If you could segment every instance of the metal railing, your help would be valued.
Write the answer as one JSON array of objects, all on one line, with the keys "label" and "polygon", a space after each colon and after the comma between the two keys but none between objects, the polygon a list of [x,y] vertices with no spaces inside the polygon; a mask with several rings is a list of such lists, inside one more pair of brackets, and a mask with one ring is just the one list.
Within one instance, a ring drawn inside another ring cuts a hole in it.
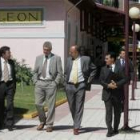
[{"label": "metal railing", "polygon": [[136,2],[140,2],[140,0],[128,0],[131,1]]},{"label": "metal railing", "polygon": [[95,0],[96,3],[99,3],[104,5],[113,7],[118,8],[119,8],[119,0]]},{"label": "metal railing", "polygon": [[132,3],[140,3],[140,0],[128,0]]}]

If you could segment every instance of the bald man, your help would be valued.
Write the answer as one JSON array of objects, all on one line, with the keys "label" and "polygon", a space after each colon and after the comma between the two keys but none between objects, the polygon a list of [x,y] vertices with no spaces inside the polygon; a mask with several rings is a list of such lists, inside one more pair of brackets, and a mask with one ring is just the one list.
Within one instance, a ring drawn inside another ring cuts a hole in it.
[{"label": "bald man", "polygon": [[85,92],[87,85],[87,84],[91,84],[96,73],[96,67],[95,65],[91,63],[90,57],[84,56],[80,56],[80,52],[79,54],[80,49],[81,48],[76,45],[70,47],[70,51],[69,52],[70,56],[67,60],[67,64],[65,72],[65,80],[66,84],[65,85],[66,93],[69,105],[73,120],[74,124],[74,130],[73,128],[74,135],[78,135],[82,119],[84,106],[85,96]]}]

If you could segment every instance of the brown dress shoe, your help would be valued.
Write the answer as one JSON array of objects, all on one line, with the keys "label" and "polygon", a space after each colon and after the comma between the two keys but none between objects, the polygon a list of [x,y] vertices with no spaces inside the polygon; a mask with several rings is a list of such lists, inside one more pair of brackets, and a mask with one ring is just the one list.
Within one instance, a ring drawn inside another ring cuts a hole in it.
[{"label": "brown dress shoe", "polygon": [[46,132],[52,132],[53,130],[53,128],[52,127],[48,127],[47,129],[46,127]]},{"label": "brown dress shoe", "polygon": [[45,125],[45,123],[38,125],[37,130],[39,131],[43,129]]},{"label": "brown dress shoe", "polygon": [[73,129],[74,136],[75,135],[79,135],[79,129]]}]

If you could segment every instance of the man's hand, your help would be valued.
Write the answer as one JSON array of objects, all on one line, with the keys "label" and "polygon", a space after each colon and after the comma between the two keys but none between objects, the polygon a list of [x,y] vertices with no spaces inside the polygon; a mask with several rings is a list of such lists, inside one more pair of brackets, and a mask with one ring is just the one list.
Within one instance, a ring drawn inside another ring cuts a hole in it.
[{"label": "man's hand", "polygon": [[111,83],[116,86],[116,85],[115,81],[111,80]]},{"label": "man's hand", "polygon": [[108,83],[108,88],[112,89],[116,89],[117,88],[116,84],[110,83],[109,85]]}]

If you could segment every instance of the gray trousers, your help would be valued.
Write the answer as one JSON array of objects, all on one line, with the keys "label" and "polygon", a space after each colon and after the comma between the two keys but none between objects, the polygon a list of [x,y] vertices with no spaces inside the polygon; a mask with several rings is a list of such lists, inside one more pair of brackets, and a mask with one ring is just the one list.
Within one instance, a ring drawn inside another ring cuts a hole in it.
[{"label": "gray trousers", "polygon": [[77,85],[76,86],[72,84],[67,84],[66,87],[66,93],[69,105],[73,120],[74,124],[74,128],[77,129],[79,129],[81,124],[83,114],[84,106],[85,96],[85,92],[86,84],[85,83],[81,83]]},{"label": "gray trousers", "polygon": [[[56,94],[57,86],[55,82],[53,81],[46,81],[38,80],[35,86],[35,103],[39,116],[40,123],[46,123],[47,127],[52,127],[54,122],[55,112],[55,108]],[[47,103],[48,111],[47,115],[46,117],[44,109],[44,105],[45,101]]]}]

